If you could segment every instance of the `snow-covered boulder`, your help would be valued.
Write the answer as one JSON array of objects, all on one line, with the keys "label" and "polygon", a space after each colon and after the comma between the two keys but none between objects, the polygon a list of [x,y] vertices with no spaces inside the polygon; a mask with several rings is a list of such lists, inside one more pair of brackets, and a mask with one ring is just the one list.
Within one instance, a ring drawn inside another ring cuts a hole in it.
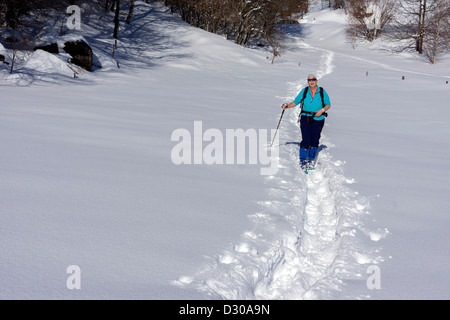
[{"label": "snow-covered boulder", "polygon": [[68,53],[72,58],[70,62],[79,66],[88,71],[92,71],[93,63],[93,53],[92,49],[84,39],[80,39],[72,41],[68,41],[64,43],[64,51]]},{"label": "snow-covered boulder", "polygon": [[5,64],[9,64],[6,60],[6,55],[7,57],[6,50],[2,44],[0,42],[0,62],[1,62]]},{"label": "snow-covered boulder", "polygon": [[55,41],[55,43],[51,43],[47,45],[38,46],[34,48],[34,51],[38,50],[38,49],[46,51],[53,54],[59,54],[59,50],[58,45]]},{"label": "snow-covered boulder", "polygon": [[70,69],[66,62],[65,62],[57,56],[43,50],[37,49],[29,59],[25,65],[26,68],[45,73],[52,73],[63,74],[69,76],[73,76],[74,73],[72,69]]}]

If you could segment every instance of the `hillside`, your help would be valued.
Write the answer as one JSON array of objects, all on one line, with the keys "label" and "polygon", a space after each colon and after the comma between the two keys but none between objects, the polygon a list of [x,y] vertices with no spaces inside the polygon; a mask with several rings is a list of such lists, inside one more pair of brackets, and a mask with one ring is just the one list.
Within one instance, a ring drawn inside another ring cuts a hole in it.
[{"label": "hillside", "polygon": [[[72,36],[83,36],[91,46],[102,68],[73,77],[62,57],[37,51],[11,75],[5,67],[0,70],[2,100],[0,126],[2,156],[0,160],[1,225],[0,240],[0,299],[448,299],[448,242],[443,241],[449,229],[448,164],[450,146],[448,113],[450,57],[433,66],[411,54],[393,55],[387,42],[362,43],[354,50],[344,37],[345,15],[315,8],[297,25],[289,26],[282,55],[270,64],[270,49],[239,47],[219,36],[188,26],[159,2],[137,2],[134,24],[123,26],[115,58],[111,59],[112,38],[97,27],[94,15],[85,19],[81,30]],[[280,105],[294,99],[312,72],[330,95],[332,106],[324,127],[318,169],[307,177],[298,167],[300,132],[296,122],[298,109],[285,112],[274,148],[267,148],[281,113]],[[254,135],[253,145],[244,143],[243,164],[238,164],[240,145],[227,148],[227,132],[240,129]],[[81,290],[69,290],[67,267],[74,265],[81,269]],[[192,163],[176,164],[182,133],[190,147],[181,155]],[[374,272],[378,272],[381,288],[369,288],[367,284]],[[256,162],[252,161],[253,150],[257,150]]]}]

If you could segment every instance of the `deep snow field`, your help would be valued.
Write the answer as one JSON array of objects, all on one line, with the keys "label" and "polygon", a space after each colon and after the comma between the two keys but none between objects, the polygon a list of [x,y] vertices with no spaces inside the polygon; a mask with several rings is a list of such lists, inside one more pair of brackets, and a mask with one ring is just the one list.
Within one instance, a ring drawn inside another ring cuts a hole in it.
[{"label": "deep snow field", "polygon": [[[111,59],[112,44],[111,31],[97,28],[95,16],[83,15],[82,29],[66,37],[82,35],[94,49],[96,61],[102,68],[73,77],[73,71],[65,64],[66,56],[37,51],[19,64],[12,75],[6,66],[0,66],[0,151],[0,299],[449,299],[450,229],[449,164],[450,154],[450,56],[444,56],[435,66],[413,53],[393,54],[388,42],[359,43],[355,49],[345,37],[346,18],[342,12],[312,8],[299,25],[287,27],[285,46],[273,65],[268,48],[242,48],[221,37],[188,26],[158,2],[147,4],[137,0],[133,24],[121,25],[116,60]],[[268,147],[281,114],[281,103],[292,101],[305,85],[309,73],[315,74],[330,96],[332,106],[324,127],[317,170],[305,176],[298,166],[299,129],[296,123],[298,108],[286,110],[273,148]],[[239,165],[239,146],[228,148],[227,132],[239,129],[253,134],[245,146],[247,155]],[[177,133],[189,134],[190,151],[182,155],[193,164],[176,164],[181,140]],[[79,266],[81,289],[70,290],[67,285],[69,266]],[[250,157],[253,151],[258,151],[255,163]]]}]

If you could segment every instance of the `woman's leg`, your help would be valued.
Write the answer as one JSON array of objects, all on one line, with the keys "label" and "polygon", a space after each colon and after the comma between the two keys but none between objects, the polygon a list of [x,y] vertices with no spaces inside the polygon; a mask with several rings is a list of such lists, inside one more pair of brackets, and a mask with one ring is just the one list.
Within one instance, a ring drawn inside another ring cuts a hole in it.
[{"label": "woman's leg", "polygon": [[300,130],[301,128],[302,139],[300,145],[299,153],[300,163],[301,163],[307,160],[308,156],[308,151],[311,145],[311,135],[312,131],[311,130],[312,124],[308,123],[307,120],[307,116],[303,115],[302,114],[300,121]]}]

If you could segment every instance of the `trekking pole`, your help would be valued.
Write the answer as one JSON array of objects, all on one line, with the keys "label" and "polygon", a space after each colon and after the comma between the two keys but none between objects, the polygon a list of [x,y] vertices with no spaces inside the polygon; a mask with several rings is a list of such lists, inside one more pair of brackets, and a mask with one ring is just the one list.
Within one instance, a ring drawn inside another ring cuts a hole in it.
[{"label": "trekking pole", "polygon": [[271,148],[275,139],[277,133],[282,119],[283,115],[285,111],[284,107],[282,112],[281,115],[281,116],[279,120],[277,128],[275,133],[271,144],[270,147]]}]

